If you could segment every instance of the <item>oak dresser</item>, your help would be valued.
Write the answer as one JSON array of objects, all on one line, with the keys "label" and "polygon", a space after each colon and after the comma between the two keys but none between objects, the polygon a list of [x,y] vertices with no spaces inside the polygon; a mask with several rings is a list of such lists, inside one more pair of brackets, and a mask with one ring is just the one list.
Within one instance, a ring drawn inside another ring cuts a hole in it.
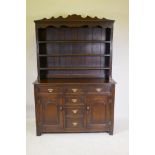
[{"label": "oak dresser", "polygon": [[111,135],[113,134],[114,122],[114,108],[115,86],[115,82],[112,78],[112,53],[113,31],[113,20],[103,18],[101,19],[96,17],[92,18],[88,16],[84,18],[79,15],[70,15],[65,18],[61,17],[47,19],[35,20],[37,53],[37,61],[38,77],[34,84],[35,105],[36,119],[36,129],[37,137],[43,133],[48,133],[91,132],[107,132]]}]

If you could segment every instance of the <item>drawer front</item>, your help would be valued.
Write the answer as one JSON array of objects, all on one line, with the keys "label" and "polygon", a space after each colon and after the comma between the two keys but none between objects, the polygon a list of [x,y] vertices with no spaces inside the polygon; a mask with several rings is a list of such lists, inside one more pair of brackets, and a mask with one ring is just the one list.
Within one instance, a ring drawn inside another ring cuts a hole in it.
[{"label": "drawer front", "polygon": [[38,88],[38,92],[41,93],[47,93],[51,94],[58,93],[63,93],[63,88],[62,87],[50,86],[39,86]]},{"label": "drawer front", "polygon": [[84,105],[84,97],[82,96],[73,95],[71,96],[66,96],[65,99],[65,104],[74,105]]},{"label": "drawer front", "polygon": [[103,84],[105,85],[92,85],[87,87],[87,91],[88,95],[90,93],[100,94],[101,93],[111,93],[111,85],[107,84]]},{"label": "drawer front", "polygon": [[70,128],[74,129],[75,127],[75,129],[80,128],[84,128],[84,119],[72,119],[66,118],[65,121],[65,128]]},{"label": "drawer front", "polygon": [[72,107],[68,107],[64,109],[65,111],[65,117],[68,118],[83,118],[84,116],[84,108],[82,107],[80,108],[76,106]]},{"label": "drawer front", "polygon": [[85,93],[85,91],[83,87],[75,86],[77,85],[71,85],[73,86],[68,86],[65,90],[66,93],[69,94],[81,94]]},{"label": "drawer front", "polygon": [[88,105],[93,102],[95,103],[98,102],[104,102],[106,104],[111,104],[112,102],[112,98],[113,100],[112,96],[105,95],[101,94],[97,95],[96,94],[92,95],[92,93],[90,96],[90,94],[86,96],[86,100],[87,104]]}]

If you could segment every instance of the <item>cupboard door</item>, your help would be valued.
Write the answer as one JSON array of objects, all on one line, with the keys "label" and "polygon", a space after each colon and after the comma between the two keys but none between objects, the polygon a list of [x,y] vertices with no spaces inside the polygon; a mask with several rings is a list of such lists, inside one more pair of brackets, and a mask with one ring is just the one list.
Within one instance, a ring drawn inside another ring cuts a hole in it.
[{"label": "cupboard door", "polygon": [[45,96],[44,98],[43,95],[40,99],[40,104],[42,108],[40,109],[42,109],[41,114],[42,125],[43,129],[48,129],[46,130],[53,128],[51,129],[56,129],[64,127],[63,126],[63,122],[62,118],[63,120],[62,109],[62,98],[54,96],[48,96],[50,97]]},{"label": "cupboard door", "polygon": [[112,101],[109,96],[92,96],[94,97],[89,96],[88,98],[87,96],[87,107],[86,105],[87,113],[87,128],[98,130],[103,130],[109,127],[110,124],[111,126],[111,101]]}]

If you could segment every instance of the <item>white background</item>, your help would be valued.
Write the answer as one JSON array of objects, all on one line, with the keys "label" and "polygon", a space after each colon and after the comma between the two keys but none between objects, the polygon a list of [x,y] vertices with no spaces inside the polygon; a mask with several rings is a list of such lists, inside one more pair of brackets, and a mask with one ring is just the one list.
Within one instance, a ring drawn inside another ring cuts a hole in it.
[{"label": "white background", "polygon": [[[7,0],[0,4],[1,10],[0,18],[1,20],[0,36],[1,42],[1,59],[0,63],[1,78],[0,82],[1,98],[0,119],[1,125],[1,146],[0,154],[12,154],[21,155],[25,154],[26,140],[25,122],[26,118],[25,114],[26,108],[26,78],[25,71],[26,65],[25,58],[26,60],[25,40],[26,36],[25,35],[25,4],[22,0],[8,1]],[[155,154],[153,139],[155,137],[154,112],[154,81],[155,76],[154,71],[154,50],[154,28],[155,24],[153,20],[154,18],[154,6],[153,1],[149,0],[145,1],[140,0],[136,2],[132,0],[130,3],[130,69],[130,81],[129,83],[130,91],[129,103],[130,107],[130,155],[139,154],[143,155],[150,154]]]}]

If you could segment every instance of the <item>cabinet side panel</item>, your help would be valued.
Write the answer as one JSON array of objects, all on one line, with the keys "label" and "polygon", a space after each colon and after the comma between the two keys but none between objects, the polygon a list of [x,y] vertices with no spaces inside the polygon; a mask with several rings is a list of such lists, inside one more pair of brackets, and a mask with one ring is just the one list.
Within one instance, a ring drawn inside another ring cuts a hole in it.
[{"label": "cabinet side panel", "polygon": [[112,121],[111,127],[111,131],[108,133],[113,134],[114,126],[114,110],[115,96],[115,84],[113,84],[112,87],[112,97],[111,110],[111,123]]},{"label": "cabinet side panel", "polygon": [[34,90],[35,104],[35,110],[36,124],[36,135],[39,136],[41,135],[41,131],[40,126],[41,128],[40,117],[41,117],[40,110],[40,105],[38,104],[40,104],[38,96],[38,90],[37,85],[34,85]]}]

